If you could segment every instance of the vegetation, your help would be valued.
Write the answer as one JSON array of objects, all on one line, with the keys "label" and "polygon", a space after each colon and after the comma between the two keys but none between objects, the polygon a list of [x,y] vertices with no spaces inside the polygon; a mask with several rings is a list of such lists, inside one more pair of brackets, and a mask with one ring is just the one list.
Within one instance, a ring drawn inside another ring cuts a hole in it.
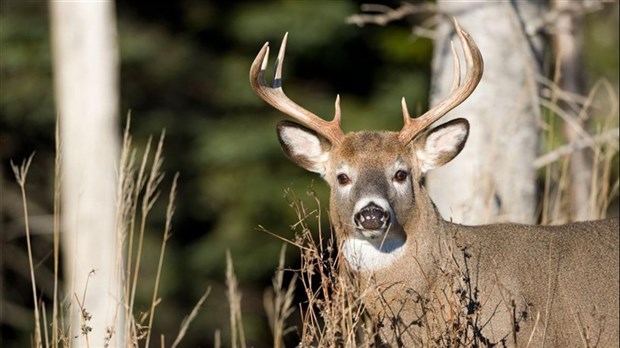
[{"label": "vegetation", "polygon": [[[253,96],[247,80],[249,65],[264,41],[278,42],[287,30],[290,34],[286,65],[287,93],[320,115],[331,116],[335,94],[342,94],[343,130],[376,129],[398,129],[401,125],[399,98],[404,95],[426,109],[432,41],[411,34],[411,23],[423,18],[418,16],[383,27],[367,26],[360,28],[345,23],[345,18],[357,12],[361,1],[207,2],[194,0],[170,3],[117,2],[121,63],[121,111],[132,110],[135,158],[146,158],[150,135],[166,130],[166,145],[161,150],[161,173],[181,172],[177,180],[163,180],[157,190],[176,193],[174,203],[154,202],[144,226],[141,273],[132,285],[131,338],[155,345],[175,346],[180,336],[184,346],[292,346],[300,341],[309,344],[340,345],[355,342],[371,345],[374,338],[359,302],[355,283],[342,276],[325,216],[326,186],[288,162],[280,152],[275,133],[275,122],[283,117]],[[0,322],[3,347],[35,345],[35,338],[47,343],[58,333],[42,322],[61,323],[63,308],[57,293],[57,274],[62,271],[62,260],[56,270],[59,196],[57,183],[54,109],[47,6],[45,2],[2,2],[0,122],[1,193]],[[581,104],[601,115],[591,127],[599,134],[618,126],[618,66],[617,3],[611,11],[599,11],[586,16],[588,86],[594,93]],[[601,188],[590,204],[597,210],[617,209],[618,165],[617,136],[597,148],[596,187]],[[541,216],[548,223],[562,207],[562,177],[566,172],[565,156],[559,155],[554,161],[542,164],[541,185],[548,188],[541,199]],[[548,107],[545,154],[563,145],[558,129],[557,115]],[[17,166],[18,186],[15,182],[10,158],[16,163],[36,152],[27,169]],[[282,249],[282,238],[298,247]],[[294,196],[310,187],[311,195]],[[130,206],[142,198],[136,193]],[[23,200],[21,189],[28,191]]]}]

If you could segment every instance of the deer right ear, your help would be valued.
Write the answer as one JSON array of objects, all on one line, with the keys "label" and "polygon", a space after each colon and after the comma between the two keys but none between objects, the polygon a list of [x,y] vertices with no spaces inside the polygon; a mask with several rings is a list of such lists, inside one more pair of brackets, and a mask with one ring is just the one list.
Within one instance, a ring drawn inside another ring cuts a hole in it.
[{"label": "deer right ear", "polygon": [[323,137],[314,131],[307,128],[299,124],[289,121],[280,121],[277,125],[277,132],[279,141],[284,152],[288,158],[301,167],[309,171],[317,173],[323,176],[325,175],[331,144]]}]

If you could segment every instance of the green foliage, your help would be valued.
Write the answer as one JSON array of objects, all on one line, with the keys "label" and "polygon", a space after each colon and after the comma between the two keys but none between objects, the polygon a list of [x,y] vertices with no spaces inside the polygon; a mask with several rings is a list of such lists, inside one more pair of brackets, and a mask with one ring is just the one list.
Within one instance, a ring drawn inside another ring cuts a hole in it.
[{"label": "green foliage", "polygon": [[291,46],[290,51],[296,53],[301,49],[306,50],[321,47],[327,43],[336,44],[338,39],[342,37],[344,33],[350,32],[353,28],[346,28],[344,18],[357,10],[351,1],[283,1],[276,2],[259,3],[241,6],[235,12],[229,29],[232,33],[241,43],[254,45],[272,38],[279,40],[286,31],[290,32],[295,38],[296,44]]},{"label": "green foliage", "polygon": [[0,123],[3,135],[13,141],[12,136],[6,133],[5,129],[17,125],[24,126],[23,132],[32,136],[39,135],[35,132],[47,129],[55,123],[55,115],[53,107],[53,94],[51,76],[51,54],[50,41],[46,13],[30,6],[29,10],[33,13],[23,13],[19,12],[9,15],[5,13],[0,15],[1,22],[0,39],[2,49],[0,55],[2,91],[0,95],[0,108],[2,112]]},{"label": "green foliage", "polygon": [[585,61],[590,80],[590,86],[602,77],[608,78],[617,89],[619,72],[619,36],[615,33],[618,26],[618,9],[616,6],[615,10],[607,11],[602,11],[594,16],[589,16],[585,17],[584,43]]}]

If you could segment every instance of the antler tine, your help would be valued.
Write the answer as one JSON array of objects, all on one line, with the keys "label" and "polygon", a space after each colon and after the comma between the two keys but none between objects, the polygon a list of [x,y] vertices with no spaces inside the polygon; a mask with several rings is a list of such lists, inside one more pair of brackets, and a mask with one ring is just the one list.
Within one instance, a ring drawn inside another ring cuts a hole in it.
[{"label": "antler tine", "polygon": [[471,95],[480,81],[483,73],[483,61],[479,50],[471,36],[462,29],[455,18],[454,23],[456,32],[459,37],[467,65],[467,73],[463,84],[460,83],[460,67],[457,55],[453,45],[451,46],[454,62],[454,75],[453,83],[450,94],[443,100],[434,107],[416,119],[409,117],[404,97],[402,101],[404,125],[399,135],[399,139],[405,144],[409,143],[414,137],[461,103]]},{"label": "antler tine", "polygon": [[327,121],[300,106],[286,96],[282,88],[282,67],[284,60],[287,38],[289,33],[286,33],[282,41],[275,66],[275,71],[273,85],[269,86],[265,79],[264,75],[267,67],[269,51],[269,42],[265,43],[257,55],[251,66],[249,77],[251,85],[255,93],[270,105],[282,112],[290,116],[323,136],[330,141],[333,145],[337,145],[341,143],[344,135],[340,127],[340,114],[339,95],[336,99],[335,110],[335,115],[333,121]]},{"label": "antler tine", "polygon": [[449,94],[453,93],[457,89],[460,84],[461,80],[460,63],[456,49],[453,41],[450,41],[451,50],[453,59],[453,82]]}]

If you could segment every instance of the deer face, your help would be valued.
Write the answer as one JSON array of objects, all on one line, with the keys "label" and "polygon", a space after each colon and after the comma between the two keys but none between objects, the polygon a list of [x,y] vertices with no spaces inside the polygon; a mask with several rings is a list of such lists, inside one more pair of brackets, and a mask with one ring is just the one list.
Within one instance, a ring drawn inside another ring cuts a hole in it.
[{"label": "deer face", "polygon": [[344,245],[345,256],[350,264],[355,253],[365,260],[372,259],[372,264],[379,267],[384,266],[386,257],[393,258],[403,249],[408,234],[415,232],[416,217],[435,208],[423,191],[421,184],[425,172],[449,161],[460,152],[468,135],[468,122],[462,119],[452,121],[428,131],[428,127],[466,99],[474,90],[482,77],[483,63],[479,50],[469,35],[463,31],[455,20],[456,31],[460,39],[467,67],[466,79],[461,83],[459,62],[453,45],[455,75],[451,94],[430,110],[415,119],[410,117],[403,97],[401,101],[404,125],[400,132],[360,132],[344,134],[340,127],[340,114],[339,97],[336,98],[334,120],[327,121],[302,107],[286,96],[282,87],[282,70],[288,33],[284,37],[277,57],[273,85],[269,85],[264,77],[268,62],[269,44],[265,43],[252,64],[249,75],[252,88],[266,102],[304,125],[283,120],[278,126],[279,139],[286,155],[301,167],[320,174],[331,187],[330,204],[331,219],[337,233]]},{"label": "deer face", "polygon": [[422,191],[422,183],[424,175],[428,170],[445,164],[460,152],[466,141],[469,128],[467,121],[463,119],[457,119],[421,134],[409,144],[405,145],[399,140],[399,134],[395,132],[360,132],[348,133],[337,146],[315,132],[294,122],[283,121],[278,124],[278,136],[285,154],[295,163],[305,169],[320,174],[330,186],[330,211],[332,221],[340,238],[345,240],[354,239],[367,243],[379,250],[389,249],[403,244],[406,239],[405,231],[413,229],[409,226],[416,224],[416,212],[427,199]]}]

